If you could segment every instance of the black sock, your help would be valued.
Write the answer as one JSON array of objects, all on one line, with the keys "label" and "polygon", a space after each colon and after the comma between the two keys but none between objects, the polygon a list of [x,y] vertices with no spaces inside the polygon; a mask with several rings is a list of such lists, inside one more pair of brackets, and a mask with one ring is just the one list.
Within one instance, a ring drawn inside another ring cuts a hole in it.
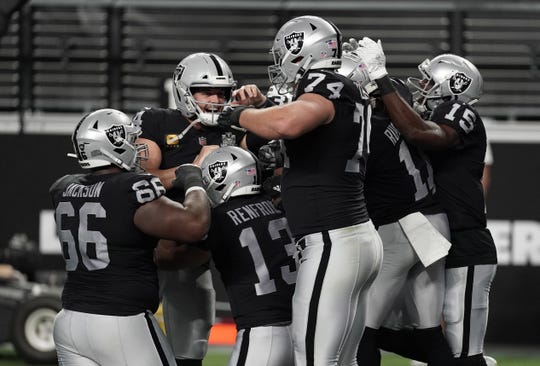
[{"label": "black sock", "polygon": [[383,327],[379,329],[377,340],[377,343],[380,349],[398,354],[403,357],[423,362],[427,362],[425,348],[418,344],[415,338],[415,335],[412,329],[393,330],[391,329]]},{"label": "black sock", "polygon": [[358,365],[367,366],[380,366],[381,362],[381,355],[377,345],[377,330],[372,328],[366,327],[363,334],[357,353],[357,359]]},{"label": "black sock", "polygon": [[415,334],[415,339],[418,344],[422,345],[425,351],[428,366],[453,366],[456,364],[456,360],[453,356],[447,341],[443,333],[442,326],[425,329],[416,329],[412,332]]},{"label": "black sock", "polygon": [[202,360],[192,359],[176,359],[176,362],[177,366],[202,366]]},{"label": "black sock", "polygon": [[459,366],[487,366],[483,354],[479,354],[475,355],[466,357],[461,357],[456,359],[457,363],[456,365]]}]

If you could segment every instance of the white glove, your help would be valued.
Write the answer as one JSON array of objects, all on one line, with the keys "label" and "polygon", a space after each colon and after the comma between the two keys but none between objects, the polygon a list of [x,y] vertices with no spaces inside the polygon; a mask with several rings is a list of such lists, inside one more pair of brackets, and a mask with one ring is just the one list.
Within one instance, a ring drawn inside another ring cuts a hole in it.
[{"label": "white glove", "polygon": [[366,36],[359,42],[359,46],[356,51],[366,65],[369,76],[372,81],[374,81],[388,75],[386,68],[386,57],[382,48],[381,41],[376,42]]}]

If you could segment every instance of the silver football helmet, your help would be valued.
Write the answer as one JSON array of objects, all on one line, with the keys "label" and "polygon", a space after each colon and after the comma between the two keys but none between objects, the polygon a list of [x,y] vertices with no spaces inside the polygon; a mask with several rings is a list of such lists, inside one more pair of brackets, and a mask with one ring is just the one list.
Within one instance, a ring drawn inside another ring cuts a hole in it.
[{"label": "silver football helmet", "polygon": [[342,62],[341,67],[336,71],[340,74],[350,79],[362,88],[369,94],[378,89],[377,85],[374,81],[370,81],[369,75],[367,71],[367,67],[365,63],[357,52],[353,51],[343,51],[342,56]]},{"label": "silver football helmet", "polygon": [[260,174],[256,158],[251,152],[236,146],[224,146],[213,151],[204,159],[201,165],[203,182],[209,198],[213,205],[216,206],[229,200],[229,198],[242,195],[251,195],[261,192]]},{"label": "silver football helmet", "polygon": [[294,85],[308,69],[323,68],[331,68],[336,69],[341,66],[341,46],[342,38],[341,33],[335,25],[328,21],[316,16],[300,16],[288,21],[280,28],[275,37],[273,45],[270,51],[274,60],[274,65],[268,66],[268,72],[271,83],[280,90],[285,86]]},{"label": "silver football helmet", "polygon": [[[173,76],[173,93],[176,106],[183,116],[197,122],[200,122],[206,125],[213,126],[217,125],[217,118],[223,107],[230,104],[232,96],[232,92],[236,86],[231,69],[225,61],[217,55],[209,53],[195,53],[186,57],[180,61],[175,70]],[[209,103],[202,107],[203,102],[197,102],[194,98],[195,88],[216,88],[223,89],[225,96],[225,104]]]},{"label": "silver football helmet", "polygon": [[452,54],[442,54],[430,60],[426,58],[418,67],[423,79],[409,77],[407,82],[412,88],[415,101],[415,109],[421,114],[429,113],[435,109],[441,103],[448,100],[459,100],[472,105],[477,102],[483,92],[483,80],[482,76],[476,67],[469,61],[463,57]]},{"label": "silver football helmet", "polygon": [[273,85],[271,85],[268,90],[266,94],[266,97],[272,101],[275,105],[283,105],[289,103],[293,100],[293,94],[291,90],[290,89],[286,89],[281,92]]},{"label": "silver football helmet", "polygon": [[107,166],[113,164],[127,171],[133,170],[138,164],[138,160],[143,156],[146,145],[134,144],[141,131],[140,126],[135,125],[129,117],[123,112],[113,109],[100,109],[84,116],[76,127],[72,135],[72,140],[75,154],[67,154],[69,156],[77,158],[81,167],[85,169],[90,169]]}]

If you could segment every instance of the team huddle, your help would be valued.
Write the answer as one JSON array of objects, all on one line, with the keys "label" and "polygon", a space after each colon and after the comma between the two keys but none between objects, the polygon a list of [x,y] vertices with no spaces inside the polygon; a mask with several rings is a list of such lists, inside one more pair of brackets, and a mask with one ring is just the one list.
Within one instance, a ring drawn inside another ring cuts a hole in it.
[{"label": "team huddle", "polygon": [[[55,320],[54,335],[59,365],[200,365],[207,352],[209,332],[215,320],[215,295],[210,268],[212,260],[225,287],[238,334],[228,365],[270,366],[381,365],[381,349],[433,366],[491,366],[497,363],[483,353],[491,284],[496,273],[497,252],[486,222],[484,195],[481,183],[487,141],[485,127],[473,104],[482,96],[483,78],[472,62],[456,54],[442,54],[419,63],[420,78],[397,79],[388,74],[383,45],[368,38],[343,42],[340,30],[328,20],[313,16],[302,16],[287,21],[277,32],[271,51],[275,63],[267,68],[272,86],[265,95],[253,84],[238,87],[228,64],[214,53],[194,53],[181,60],[173,73],[173,91],[176,108],[145,108],[131,118],[119,110],[101,109],[85,115],[73,131],[74,156],[88,173],[65,175],[50,187],[67,273],[62,299],[63,307]],[[166,332],[160,329],[153,314],[161,302]]]}]

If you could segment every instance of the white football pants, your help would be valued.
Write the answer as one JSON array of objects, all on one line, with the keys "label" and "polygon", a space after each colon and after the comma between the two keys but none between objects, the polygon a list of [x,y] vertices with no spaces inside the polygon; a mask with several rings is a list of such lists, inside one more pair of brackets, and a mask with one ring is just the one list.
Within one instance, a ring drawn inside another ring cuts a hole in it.
[{"label": "white football pants", "polygon": [[118,366],[122,365],[131,366],[172,366],[177,365],[171,348],[166,338],[152,313],[148,311],[134,316],[117,316],[99,315],[73,311],[63,309],[57,314],[54,325],[53,335],[56,347],[59,366]]},{"label": "white football pants", "polygon": [[365,324],[366,302],[367,292],[378,272],[382,261],[382,241],[370,220],[368,222],[343,228],[311,234],[304,237],[297,242],[298,265],[296,286],[293,298],[293,317],[292,325],[296,366],[357,365],[356,354]]},{"label": "white football pants", "polygon": [[294,356],[291,325],[285,325],[283,326],[265,326],[243,329],[237,331],[236,341],[232,353],[228,362],[228,366],[258,366],[262,365],[269,366],[294,366]]},{"label": "white football pants", "polygon": [[[382,267],[368,295],[368,308],[366,325],[371,328],[376,329],[383,325],[392,329],[401,329],[405,320],[407,326],[424,329],[440,326],[443,308],[445,285],[445,260],[441,259],[425,268],[404,232],[399,222],[379,226],[378,231],[383,242],[384,254]],[[436,215],[425,215],[428,220],[445,238],[449,239],[450,233],[446,214],[438,214]],[[400,314],[400,310],[405,312]]]},{"label": "white football pants", "polygon": [[466,267],[450,268],[446,269],[446,293],[443,313],[446,326],[445,333],[454,357],[461,357],[477,355],[483,352],[484,340],[487,326],[490,288],[496,272],[496,264],[478,265]]}]

